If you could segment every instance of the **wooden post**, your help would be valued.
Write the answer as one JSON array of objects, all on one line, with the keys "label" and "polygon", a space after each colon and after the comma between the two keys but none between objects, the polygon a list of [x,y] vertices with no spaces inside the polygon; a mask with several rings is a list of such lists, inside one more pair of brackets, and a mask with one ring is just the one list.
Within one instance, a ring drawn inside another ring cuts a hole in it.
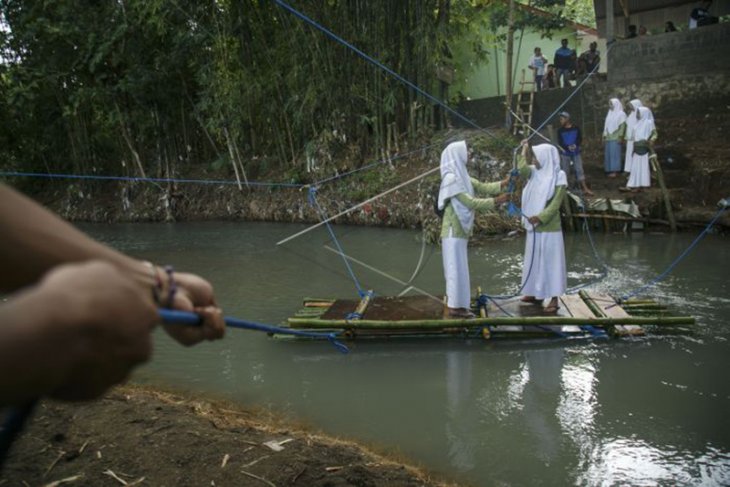
[{"label": "wooden post", "polygon": [[671,231],[676,233],[677,229],[676,223],[671,205],[671,200],[665,184],[661,167],[655,152],[650,156],[650,160],[656,172],[658,181],[662,194]]},{"label": "wooden post", "polygon": [[614,0],[605,0],[606,12],[606,29],[605,36],[608,46],[614,40],[615,36],[615,29],[614,4]]},{"label": "wooden post", "polygon": [[505,85],[506,99],[505,127],[508,131],[511,128],[509,124],[510,115],[510,111],[512,107],[513,88],[512,69],[513,60],[514,28],[514,0],[510,0],[509,9],[508,26],[507,47],[505,67],[506,71],[506,81]]}]

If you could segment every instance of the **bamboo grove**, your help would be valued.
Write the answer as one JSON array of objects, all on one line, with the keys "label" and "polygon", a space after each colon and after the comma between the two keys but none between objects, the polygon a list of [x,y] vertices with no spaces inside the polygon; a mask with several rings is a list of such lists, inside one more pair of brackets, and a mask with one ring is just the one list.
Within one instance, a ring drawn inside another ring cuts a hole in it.
[{"label": "bamboo grove", "polygon": [[[271,171],[296,179],[306,166],[323,167],[347,155],[349,160],[361,160],[386,149],[406,133],[415,133],[435,122],[426,102],[344,47],[277,6],[275,2],[263,0],[197,2],[192,0],[45,1],[5,0],[1,5],[2,63],[0,67],[0,106],[4,116],[0,134],[0,168],[8,170],[165,177],[174,177],[193,166],[227,169],[248,178]],[[298,1],[293,6],[427,90],[439,90],[434,73],[440,57],[439,39],[445,35],[447,1],[330,1]]]},{"label": "bamboo grove", "polygon": [[[0,111],[4,116],[0,132],[0,170],[152,177],[178,177],[209,169],[244,178],[273,176],[291,181],[307,179],[307,171],[338,171],[395,151],[400,143],[442,126],[446,118],[437,106],[270,0],[5,0],[0,3]],[[292,0],[290,5],[439,99],[450,100],[443,73],[453,72],[448,43],[456,37],[471,46],[476,57],[486,56],[485,39],[475,37],[475,12],[497,7],[491,21],[504,17],[504,1],[430,0]]]}]

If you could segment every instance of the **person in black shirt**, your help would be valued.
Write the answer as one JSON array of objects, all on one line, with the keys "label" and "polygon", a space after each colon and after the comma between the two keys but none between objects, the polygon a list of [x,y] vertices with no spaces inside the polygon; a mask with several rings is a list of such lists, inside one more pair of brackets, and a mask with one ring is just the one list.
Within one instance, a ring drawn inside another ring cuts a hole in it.
[{"label": "person in black shirt", "polygon": [[702,4],[702,6],[693,9],[690,15],[689,26],[690,29],[713,24],[718,22],[718,18],[711,15],[709,11],[712,4],[712,0],[705,0]]}]

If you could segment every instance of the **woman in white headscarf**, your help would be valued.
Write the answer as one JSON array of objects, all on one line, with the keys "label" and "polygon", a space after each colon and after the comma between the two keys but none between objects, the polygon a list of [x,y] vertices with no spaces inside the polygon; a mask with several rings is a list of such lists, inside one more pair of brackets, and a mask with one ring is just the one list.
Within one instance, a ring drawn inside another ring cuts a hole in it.
[{"label": "woman in white headscarf", "polygon": [[639,108],[643,106],[643,105],[639,99],[634,99],[629,102],[629,108],[630,112],[626,120],[626,133],[625,131],[626,148],[624,166],[624,173],[630,173],[633,165],[633,147],[634,145],[633,132],[637,122],[637,112]]},{"label": "woman in white headscarf", "polygon": [[550,297],[550,301],[544,310],[549,313],[556,313],[559,308],[558,297],[564,293],[567,286],[567,280],[563,237],[559,211],[567,189],[567,177],[560,167],[560,158],[556,147],[550,144],[541,144],[533,147],[534,165],[525,165],[529,146],[524,142],[523,155],[520,162],[520,176],[529,178],[522,192],[522,222],[527,234],[522,276],[522,302],[539,303]]},{"label": "woman in white headscarf", "polygon": [[653,144],[658,136],[655,125],[653,115],[650,109],[646,107],[639,107],[637,115],[637,123],[633,132],[634,143],[632,169],[627,185],[632,192],[638,192],[643,188],[651,186],[651,180],[650,157],[654,157],[653,150]]},{"label": "woman in white headscarf", "polygon": [[609,178],[615,178],[621,170],[621,147],[620,142],[624,135],[626,127],[626,116],[621,103],[617,98],[611,98],[609,102],[609,110],[605,119],[602,137],[605,145],[604,160],[604,169]]},{"label": "woman in white headscarf", "polygon": [[438,198],[438,209],[444,211],[442,225],[441,236],[448,311],[448,316],[452,318],[473,318],[474,314],[470,311],[471,303],[471,296],[467,249],[468,239],[472,231],[475,211],[488,211],[494,209],[496,204],[507,202],[508,195],[503,194],[494,198],[474,198],[475,190],[479,195],[492,196],[499,194],[503,186],[507,184],[507,179],[492,183],[481,183],[475,179],[469,177],[466,167],[468,157],[466,141],[458,141],[448,145],[442,153],[440,166],[441,182]]}]

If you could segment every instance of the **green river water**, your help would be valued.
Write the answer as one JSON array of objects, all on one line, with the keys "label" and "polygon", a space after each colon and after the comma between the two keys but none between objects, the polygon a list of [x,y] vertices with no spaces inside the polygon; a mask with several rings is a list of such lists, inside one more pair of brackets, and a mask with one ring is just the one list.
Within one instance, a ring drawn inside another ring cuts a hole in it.
[{"label": "green river water", "polygon": [[[699,322],[691,331],[633,339],[497,341],[441,339],[429,340],[361,341],[350,343],[351,352],[344,356],[326,342],[272,340],[261,332],[230,330],[225,340],[185,349],[158,333],[154,360],[135,374],[135,380],[168,385],[237,402],[246,407],[264,407],[330,434],[377,446],[382,451],[397,453],[449,479],[479,486],[730,485],[730,270],[728,239],[710,235],[649,293],[682,313],[696,316]],[[300,308],[304,296],[357,298],[357,289],[340,257],[325,247],[333,247],[323,227],[279,247],[276,242],[306,227],[299,225],[256,223],[190,223],[168,224],[83,225],[84,231],[132,255],[202,274],[212,282],[226,315],[277,325]],[[444,293],[440,247],[421,244],[419,231],[350,227],[334,227],[345,254],[404,282],[418,272],[411,284],[432,294]],[[639,287],[663,271],[692,241],[696,235],[597,235],[596,248],[611,270],[594,288],[619,295]],[[516,237],[469,249],[472,284],[492,294],[507,294],[518,289],[524,240]],[[569,286],[594,280],[602,271],[584,234],[566,235]],[[400,294],[405,287],[357,263],[351,267],[363,287],[382,295]]]}]

